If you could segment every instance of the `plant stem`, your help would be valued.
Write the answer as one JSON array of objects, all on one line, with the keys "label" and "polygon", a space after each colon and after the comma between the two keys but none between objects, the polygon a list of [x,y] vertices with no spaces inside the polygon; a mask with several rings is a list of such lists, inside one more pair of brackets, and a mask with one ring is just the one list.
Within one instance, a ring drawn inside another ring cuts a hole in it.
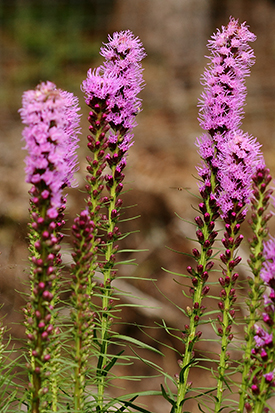
[{"label": "plant stem", "polygon": [[[108,358],[107,356],[110,320],[110,301],[112,292],[111,289],[112,271],[114,263],[112,259],[112,256],[114,252],[114,240],[109,240],[106,245],[105,256],[105,264],[102,272],[104,276],[103,286],[102,309],[100,326],[101,334],[101,340],[100,355],[97,368],[98,384],[98,404],[102,412],[103,410],[104,395],[106,376],[104,369],[106,366]],[[110,201],[108,207],[108,217],[106,227],[107,234],[112,234],[115,228],[115,224],[112,218],[111,214],[115,207],[117,197],[115,189],[117,187],[113,186],[110,189],[110,195],[109,197]],[[115,165],[112,168],[112,174],[114,177],[115,169]]]},{"label": "plant stem", "polygon": [[[188,389],[188,378],[190,369],[192,364],[191,362],[193,358],[193,350],[196,339],[196,334],[197,326],[198,322],[195,321],[195,313],[194,311],[190,319],[190,327],[189,325],[190,331],[188,337],[188,343],[186,346],[182,364],[185,368],[182,375],[180,372],[180,376],[178,384],[177,393],[177,398],[176,402],[175,413],[182,413],[182,408],[186,393]],[[195,299],[201,306],[202,298],[202,289],[204,285],[204,282],[200,282],[198,286],[194,295],[194,303]]]},{"label": "plant stem", "polygon": [[192,365],[194,345],[202,333],[196,331],[203,312],[202,302],[205,294],[209,291],[209,287],[205,286],[208,276],[208,271],[213,267],[213,262],[209,261],[212,254],[212,245],[217,234],[214,230],[214,222],[218,215],[215,201],[211,194],[210,186],[204,194],[203,201],[199,206],[204,218],[198,217],[195,220],[199,228],[196,234],[201,245],[201,253],[196,249],[193,250],[193,254],[197,262],[196,270],[188,266],[187,271],[192,274],[193,292],[193,308],[187,308],[187,312],[190,322],[189,326],[186,326],[186,335],[184,339],[185,345],[185,351],[182,360],[182,366],[177,387],[177,396],[175,404],[175,413],[181,413],[186,394],[189,388],[188,378],[190,369]]},{"label": "plant stem", "polygon": [[246,343],[243,358],[242,369],[242,381],[240,389],[240,395],[238,412],[243,412],[247,398],[250,380],[249,373],[252,363],[251,356],[251,352],[254,345],[254,327],[256,322],[260,319],[260,314],[256,313],[262,303],[262,297],[264,290],[264,283],[260,275],[261,268],[264,260],[263,251],[264,240],[267,236],[267,222],[272,215],[265,213],[269,205],[269,200],[272,190],[268,190],[267,187],[270,182],[271,178],[268,167],[260,168],[253,178],[252,216],[250,223],[253,233],[253,238],[249,241],[250,251],[251,253],[249,263],[254,278],[249,280],[249,284],[251,288],[247,302],[249,310],[249,316],[246,317],[247,326],[245,330],[245,337]]}]

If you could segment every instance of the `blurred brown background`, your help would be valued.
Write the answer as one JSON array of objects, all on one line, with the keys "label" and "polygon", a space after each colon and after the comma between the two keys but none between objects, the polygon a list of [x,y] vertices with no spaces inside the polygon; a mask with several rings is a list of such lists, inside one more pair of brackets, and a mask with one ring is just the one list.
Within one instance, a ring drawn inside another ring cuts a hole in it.
[{"label": "blurred brown background", "polygon": [[[125,311],[123,317],[129,326],[121,327],[123,333],[142,338],[134,323],[155,327],[164,316],[168,325],[181,329],[186,321],[170,300],[185,308],[188,303],[179,286],[162,268],[184,273],[191,260],[166,248],[189,252],[193,245],[185,236],[193,237],[194,228],[176,217],[175,212],[185,219],[192,221],[195,213],[191,205],[197,206],[197,199],[184,190],[180,191],[176,188],[188,187],[192,193],[197,194],[196,169],[199,160],[194,143],[201,132],[197,119],[197,101],[201,92],[200,77],[207,62],[204,56],[207,52],[206,43],[216,28],[227,24],[230,15],[247,22],[258,39],[253,45],[257,60],[247,81],[248,94],[243,129],[258,138],[262,144],[267,163],[274,175],[275,137],[274,113],[275,109],[275,1],[264,0],[0,0],[0,252],[0,303],[4,304],[2,313],[13,337],[20,339],[24,334],[24,328],[14,322],[20,322],[23,300],[15,290],[22,290],[27,276],[27,258],[28,186],[24,181],[24,155],[21,139],[22,128],[18,112],[23,91],[35,87],[38,82],[49,80],[79,96],[82,109],[82,136],[79,150],[80,168],[78,180],[82,189],[85,175],[86,135],[88,131],[87,112],[79,87],[88,69],[102,63],[98,53],[102,42],[106,42],[108,32],[130,29],[141,39],[148,55],[144,62],[144,77],[147,85],[142,93],[143,110],[137,118],[138,126],[135,131],[135,143],[130,152],[126,177],[128,192],[124,197],[126,205],[138,204],[129,212],[142,216],[123,227],[124,231],[141,229],[124,242],[128,248],[147,248],[148,252],[133,254],[140,266],[122,269],[122,275],[135,275],[138,279],[123,287],[146,296],[148,305],[162,305],[159,309],[148,311]],[[178,372],[176,354],[148,338],[148,343],[164,351],[166,356],[160,359],[144,354],[159,364],[171,375]],[[69,193],[68,206],[71,220],[78,211],[83,200],[83,193],[75,190]],[[152,328],[149,334],[182,352],[181,343],[174,340],[161,330]],[[158,389],[160,380],[151,378],[131,388],[131,383],[124,384],[128,391]],[[169,412],[169,406],[159,397],[146,401],[155,413]],[[194,369],[193,377],[196,385],[208,385],[211,380]],[[140,362],[134,372],[150,376],[152,371]],[[199,412],[194,402],[185,407],[194,413]],[[138,281],[141,277],[154,278],[157,283]],[[203,355],[206,349],[202,341],[199,348]],[[241,270],[245,278],[246,268],[244,264]],[[244,227],[244,232],[248,234],[250,229]],[[247,253],[245,242],[242,250]]]}]

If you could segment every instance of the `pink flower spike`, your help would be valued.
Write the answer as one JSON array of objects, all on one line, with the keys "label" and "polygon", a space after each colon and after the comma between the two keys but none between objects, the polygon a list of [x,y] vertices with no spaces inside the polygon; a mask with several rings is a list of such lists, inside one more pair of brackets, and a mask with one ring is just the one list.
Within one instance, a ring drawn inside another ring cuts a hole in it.
[{"label": "pink flower spike", "polygon": [[79,123],[80,117],[77,113],[80,109],[78,105],[78,99],[72,94],[57,88],[54,84],[50,82],[38,84],[35,90],[31,90],[24,92],[22,102],[22,107],[19,111],[23,122],[26,126],[22,133],[28,155],[25,160],[26,164],[26,181],[39,188],[44,187],[41,193],[41,199],[49,201],[48,216],[51,218],[56,218],[58,214],[58,209],[62,207],[63,203],[61,198],[63,188],[67,186],[75,186],[74,174],[77,169],[77,162],[76,153],[79,130]]}]

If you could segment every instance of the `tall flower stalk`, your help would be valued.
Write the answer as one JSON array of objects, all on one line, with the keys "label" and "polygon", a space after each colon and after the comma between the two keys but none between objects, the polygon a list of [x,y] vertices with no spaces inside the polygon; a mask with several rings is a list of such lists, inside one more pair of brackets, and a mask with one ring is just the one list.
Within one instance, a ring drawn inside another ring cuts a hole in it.
[{"label": "tall flower stalk", "polygon": [[240,231],[242,222],[245,220],[247,210],[246,206],[250,201],[252,194],[252,179],[257,167],[260,154],[259,145],[256,140],[239,131],[230,136],[227,143],[223,145],[221,154],[223,158],[223,166],[219,168],[219,176],[220,186],[218,202],[221,209],[221,216],[225,224],[225,231],[222,240],[225,250],[220,256],[221,261],[226,266],[223,269],[223,277],[218,278],[222,288],[220,292],[220,300],[218,304],[221,314],[218,318],[219,324],[218,333],[221,338],[221,347],[218,371],[216,402],[215,412],[219,412],[221,408],[226,373],[229,363],[229,358],[227,351],[229,342],[233,339],[232,326],[235,316],[234,303],[237,299],[235,285],[239,275],[234,269],[242,259],[237,254],[238,248],[244,238]]},{"label": "tall flower stalk", "polygon": [[[209,66],[205,70],[202,80],[205,89],[199,102],[201,127],[208,132],[198,139],[196,144],[203,163],[198,169],[198,173],[202,181],[200,188],[203,202],[199,207],[203,215],[203,220],[199,216],[195,220],[198,226],[197,234],[198,240],[203,247],[201,251],[193,250],[193,254],[198,263],[196,270],[188,268],[192,276],[192,286],[193,309],[190,313],[191,322],[186,331],[184,339],[186,343],[182,366],[182,373],[179,377],[176,412],[181,412],[186,392],[188,388],[187,381],[191,364],[192,354],[198,321],[201,314],[197,315],[197,308],[201,309],[201,299],[209,287],[204,285],[209,275],[203,281],[197,282],[205,272],[207,263],[212,253],[212,246],[214,239],[217,234],[214,230],[214,222],[220,214],[225,222],[225,232],[223,242],[226,249],[221,258],[228,268],[222,272],[224,276],[220,278],[220,282],[223,287],[221,294],[224,300],[218,304],[223,315],[219,317],[220,326],[218,331],[221,336],[223,350],[221,356],[218,377],[218,385],[216,411],[220,409],[227,358],[226,353],[228,338],[232,339],[231,326],[235,311],[230,307],[236,298],[234,284],[239,276],[232,271],[241,258],[235,256],[235,251],[242,241],[243,236],[238,234],[241,222],[245,219],[245,212],[244,207],[250,196],[249,187],[254,167],[251,160],[258,155],[259,147],[256,142],[245,134],[239,129],[241,122],[246,94],[246,89],[244,84],[245,78],[250,72],[249,67],[253,64],[254,54],[248,43],[255,40],[255,35],[250,32],[244,23],[240,25],[237,20],[231,18],[228,25],[213,35],[208,45],[211,54]],[[212,204],[214,211],[209,208]]]},{"label": "tall flower stalk", "polygon": [[250,252],[250,258],[248,262],[254,277],[249,279],[250,290],[248,296],[247,304],[249,309],[249,314],[246,318],[247,325],[245,331],[245,338],[246,342],[242,364],[242,380],[239,405],[239,412],[243,412],[245,405],[249,405],[248,401],[251,378],[250,372],[254,361],[252,355],[252,350],[254,346],[255,326],[257,322],[262,318],[260,312],[262,305],[262,299],[265,288],[263,279],[260,275],[262,270],[263,264],[266,258],[263,253],[264,247],[264,241],[268,234],[267,224],[272,215],[268,210],[270,197],[273,191],[267,188],[272,179],[269,170],[265,165],[263,158],[258,164],[256,172],[252,177],[253,181],[252,188],[253,193],[251,201],[251,216],[250,223],[253,233],[253,237],[249,240]]},{"label": "tall flower stalk", "polygon": [[[118,225],[122,203],[120,196],[123,186],[124,172],[128,151],[133,142],[132,130],[136,123],[135,118],[140,109],[141,101],[137,96],[143,86],[141,61],[145,56],[144,49],[139,39],[134,37],[130,31],[123,31],[108,37],[109,42],[102,47],[101,53],[105,60],[103,64],[93,71],[89,69],[86,80],[82,84],[86,102],[90,109],[88,120],[90,124],[90,135],[88,135],[88,147],[93,156],[87,156],[88,170],[86,189],[88,194],[87,203],[88,222],[91,230],[81,228],[85,232],[75,234],[79,240],[84,240],[86,254],[81,256],[86,263],[81,270],[80,254],[83,248],[77,250],[75,269],[79,266],[80,273],[84,280],[81,287],[87,299],[92,295],[95,284],[93,277],[96,268],[103,274],[103,280],[96,289],[96,295],[101,299],[101,308],[96,310],[96,314],[94,322],[95,337],[94,342],[98,347],[98,360],[96,369],[97,385],[97,408],[104,412],[104,393],[107,380],[107,373],[114,363],[114,359],[108,356],[108,349],[112,319],[112,288],[111,284],[116,272],[115,267],[115,257],[118,247],[116,243],[121,235]],[[83,347],[89,327],[87,322],[84,327],[76,333],[79,348]],[[85,366],[84,358],[88,356],[84,351],[75,355],[79,362],[79,377],[83,377]],[[79,385],[83,394],[85,385],[84,380],[80,385],[76,379],[75,400],[80,400]],[[80,320],[80,315],[79,311],[83,311],[80,305],[73,318]],[[83,236],[90,233],[89,242],[85,242]],[[82,402],[77,402],[79,410],[83,405],[83,395]],[[79,295],[75,290],[75,298]],[[80,218],[83,223],[84,217]],[[87,267],[89,261],[89,271]]]},{"label": "tall flower stalk", "polygon": [[241,121],[246,93],[244,82],[245,78],[250,72],[249,68],[254,61],[254,54],[248,43],[255,40],[255,35],[249,31],[244,23],[240,25],[237,20],[231,18],[229,24],[213,35],[208,47],[212,51],[211,61],[203,76],[205,87],[201,102],[201,126],[208,131],[209,135],[203,137],[201,152],[207,156],[210,169],[215,176],[216,182],[216,190],[215,197],[220,208],[220,212],[225,224],[225,232],[222,240],[225,250],[220,257],[226,267],[223,271],[223,277],[218,278],[222,288],[220,295],[219,307],[222,314],[218,318],[219,325],[218,333],[221,337],[221,349],[218,370],[217,387],[215,411],[220,411],[222,402],[226,370],[228,366],[228,356],[227,352],[228,344],[233,339],[232,326],[235,315],[233,304],[236,299],[235,284],[239,275],[233,271],[241,259],[236,252],[243,238],[239,231],[246,214],[245,205],[250,201],[252,176],[255,170],[259,155],[259,146],[255,139],[250,138],[239,129]]},{"label": "tall flower stalk", "polygon": [[264,296],[264,309],[261,315],[261,324],[254,324],[254,346],[251,352],[251,359],[249,375],[248,381],[249,385],[245,407],[247,412],[259,413],[262,412],[268,413],[267,401],[273,395],[275,383],[275,339],[274,334],[275,312],[275,241],[272,236],[268,241],[264,243],[263,255],[265,260],[264,261],[260,273],[262,280],[267,288],[266,294]]},{"label": "tall flower stalk", "polygon": [[58,331],[55,327],[55,307],[57,300],[58,279],[61,265],[60,244],[63,236],[60,231],[64,224],[64,212],[66,200],[62,193],[64,188],[75,185],[73,175],[77,166],[75,153],[77,146],[79,129],[78,100],[71,94],[59,89],[51,82],[39,84],[36,89],[28,91],[23,94],[22,108],[20,112],[23,122],[26,126],[23,131],[24,147],[28,152],[26,159],[26,182],[33,184],[30,193],[30,216],[31,220],[29,234],[30,245],[29,245],[31,265],[30,274],[30,300],[25,309],[25,321],[30,357],[29,375],[30,379],[30,413],[38,413],[51,408],[57,412],[56,393],[51,387],[53,359],[56,347],[56,335]]}]

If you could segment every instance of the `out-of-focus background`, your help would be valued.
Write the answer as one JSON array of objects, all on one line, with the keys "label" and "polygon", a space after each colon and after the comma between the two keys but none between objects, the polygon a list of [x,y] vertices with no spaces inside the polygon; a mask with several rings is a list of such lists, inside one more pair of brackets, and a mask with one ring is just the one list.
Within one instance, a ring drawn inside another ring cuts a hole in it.
[{"label": "out-of-focus background", "polygon": [[[243,129],[258,138],[262,144],[267,164],[274,175],[275,139],[275,1],[269,0],[0,0],[0,258],[0,304],[4,304],[2,313],[13,337],[20,340],[24,335],[24,328],[16,323],[22,320],[20,310],[24,300],[15,290],[22,290],[27,276],[27,258],[28,186],[24,180],[24,155],[21,139],[22,128],[18,112],[23,91],[34,87],[41,81],[51,80],[59,87],[75,93],[79,97],[82,108],[82,136],[79,150],[80,168],[77,178],[82,189],[84,185],[88,110],[85,106],[80,87],[88,69],[102,63],[99,51],[102,42],[106,42],[108,33],[128,29],[141,38],[148,55],[144,62],[144,75],[146,86],[142,92],[143,110],[137,117],[138,125],[135,130],[135,143],[130,152],[126,174],[127,188],[131,190],[124,197],[126,205],[138,205],[130,210],[132,214],[142,216],[124,226],[124,230],[141,230],[127,239],[127,247],[144,248],[149,250],[135,255],[139,267],[123,269],[124,273],[137,276],[137,280],[125,287],[144,295],[149,305],[162,305],[154,311],[128,310],[122,315],[128,324],[122,333],[140,335],[132,326],[136,323],[152,326],[149,334],[182,352],[181,344],[165,333],[152,327],[164,317],[169,326],[182,328],[186,321],[171,301],[184,307],[188,304],[173,276],[166,273],[161,267],[182,273],[191,262],[185,255],[176,254],[167,248],[189,252],[194,244],[185,237],[193,237],[194,228],[179,219],[175,212],[188,221],[194,220],[195,212],[190,205],[197,206],[197,198],[190,193],[197,194],[196,169],[199,160],[194,143],[201,132],[197,118],[197,101],[201,92],[200,77],[207,62],[207,41],[218,26],[227,24],[230,16],[246,21],[258,39],[253,45],[257,59],[247,83],[248,93]],[[178,372],[177,355],[149,339],[148,343],[165,352],[165,358],[153,359],[172,375]],[[83,193],[75,190],[69,192],[68,206],[71,219],[79,212],[79,206],[83,201]],[[163,400],[157,397],[146,401],[153,412],[160,413],[170,410]],[[159,379],[152,378],[141,383],[134,383],[134,390],[159,389]],[[192,377],[194,383],[202,386],[211,383],[210,379],[195,370]],[[152,371],[140,362],[137,374],[151,375]],[[185,407],[194,413],[198,411],[195,403],[191,402]],[[156,283],[138,281],[142,277],[154,278]],[[123,383],[129,392],[134,391],[130,383]],[[199,347],[202,355],[206,349],[203,343]],[[249,228],[245,227],[243,231],[249,235]],[[242,269],[244,278],[246,269],[244,264]],[[242,248],[247,254],[247,244]],[[188,191],[177,189],[187,187]]]}]

